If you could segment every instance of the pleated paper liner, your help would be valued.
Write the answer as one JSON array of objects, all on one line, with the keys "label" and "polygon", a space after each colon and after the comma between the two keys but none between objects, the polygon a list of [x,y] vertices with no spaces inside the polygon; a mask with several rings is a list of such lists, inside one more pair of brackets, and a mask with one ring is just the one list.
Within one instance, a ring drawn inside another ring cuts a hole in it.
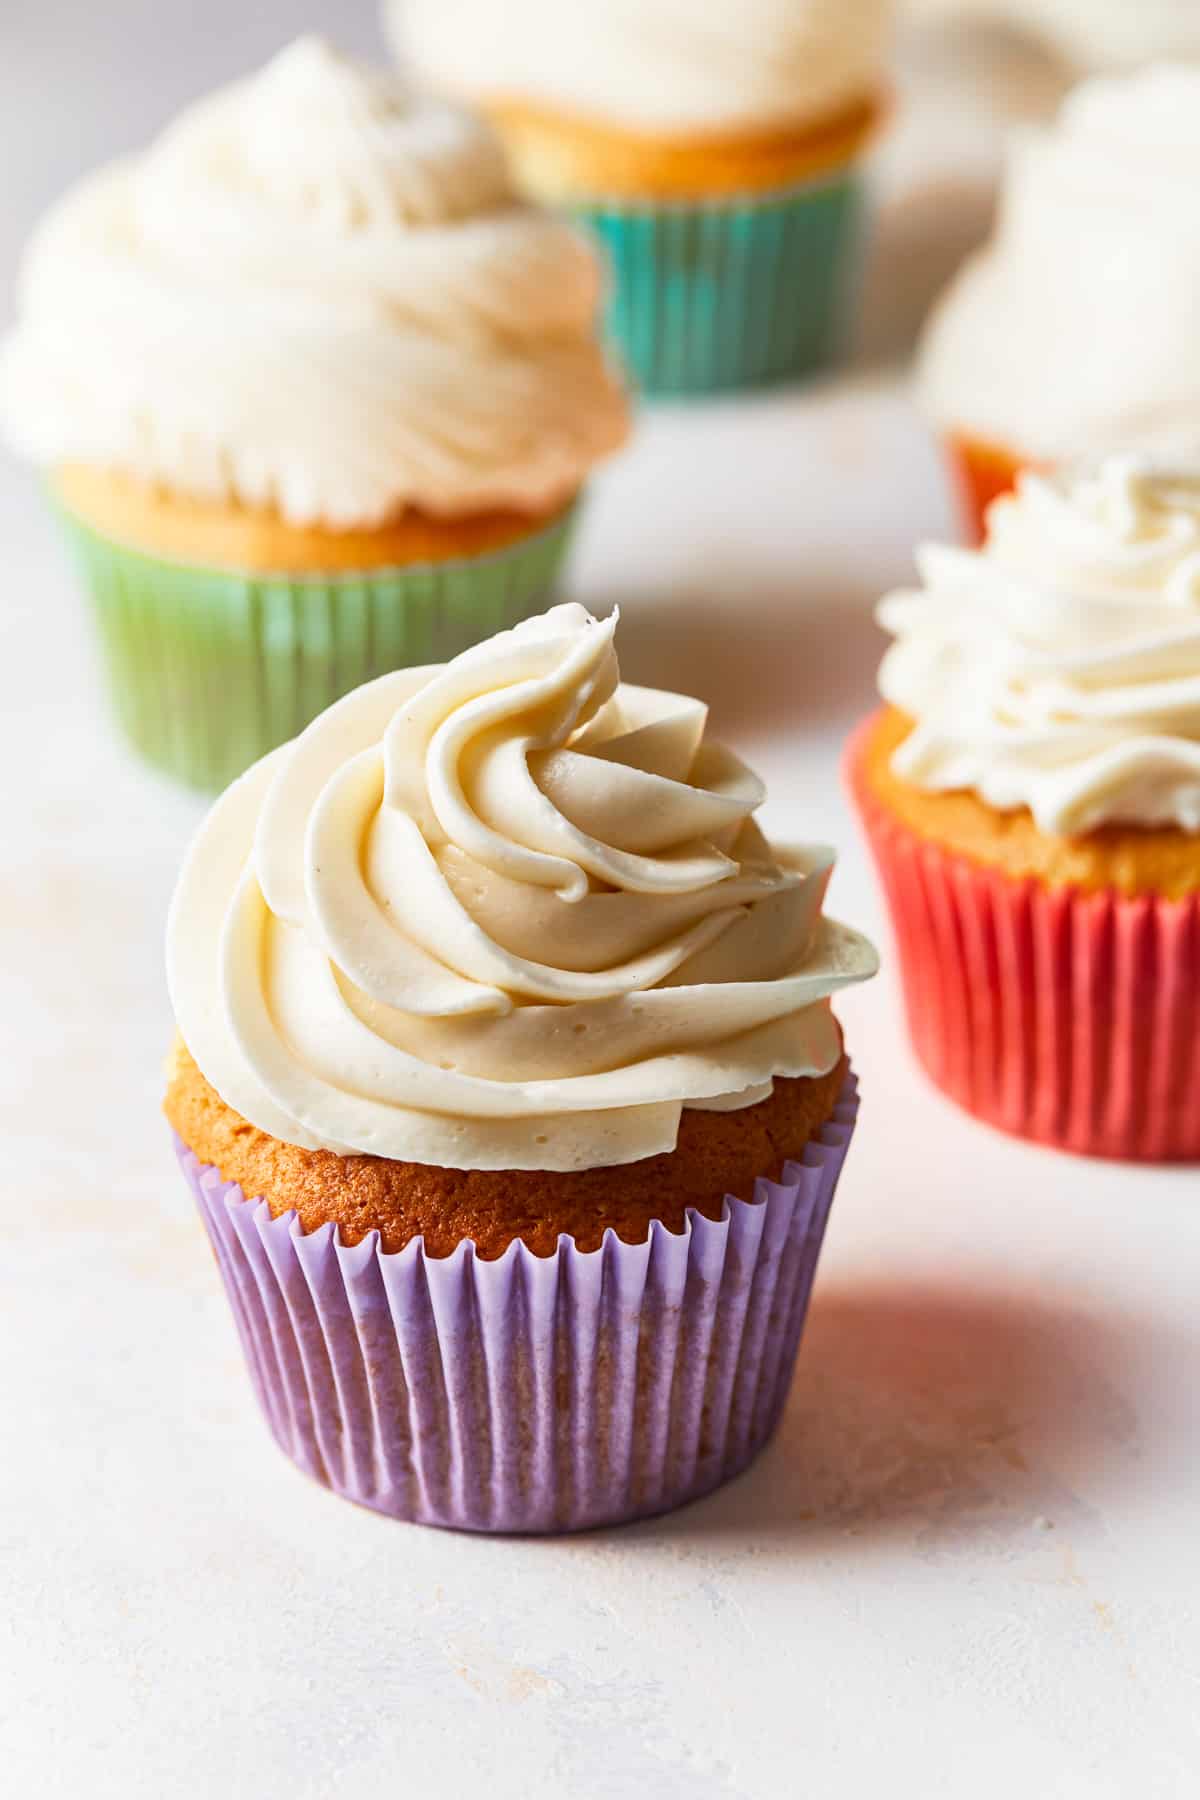
[{"label": "pleated paper liner", "polygon": [[315,716],[351,689],[395,668],[442,662],[539,610],[554,586],[575,516],[572,509],[544,528],[503,548],[464,559],[389,569],[302,577],[247,575],[162,561],[110,541],[66,512],[61,514],[82,565],[103,650],[116,712],[127,737],[146,760],[190,786],[219,791],[266,752],[298,734]]},{"label": "pleated paper liner", "polygon": [[607,328],[615,349],[638,386],[651,395],[694,395],[779,383],[815,373],[833,362],[844,348],[852,324],[860,264],[863,181],[857,167],[850,166],[770,194],[678,203],[599,200],[572,208],[572,215],[601,239],[614,274]]},{"label": "pleated paper liner", "polygon": [[850,741],[847,771],[889,905],[913,1046],[933,1082],[966,1110],[996,1127],[1065,1151],[1133,1161],[1200,1161],[1200,897],[1179,901],[1048,886],[973,863],[912,832],[876,799],[864,770],[864,752],[875,721],[869,720]]},{"label": "pleated paper liner", "polygon": [[746,1467],[775,1429],[789,1387],[827,1217],[857,1116],[857,1081],[849,1074],[832,1117],[778,1182],[761,1179],[752,1203],[730,1199],[716,1222],[691,1212],[681,1234],[654,1223],[644,1244],[627,1244],[609,1231],[600,1250],[581,1253],[567,1236],[547,1258],[516,1242],[496,1261],[478,1259],[469,1241],[444,1260],[428,1257],[419,1239],[395,1254],[381,1252],[377,1232],[347,1249],[331,1224],[305,1236],[292,1212],[273,1220],[265,1202],[250,1200],[179,1144],[180,1160],[213,1244],[261,1408],[280,1447],[302,1470],[350,1500],[400,1519],[479,1531],[528,1533],[577,1530],[661,1513],[707,1493]]}]

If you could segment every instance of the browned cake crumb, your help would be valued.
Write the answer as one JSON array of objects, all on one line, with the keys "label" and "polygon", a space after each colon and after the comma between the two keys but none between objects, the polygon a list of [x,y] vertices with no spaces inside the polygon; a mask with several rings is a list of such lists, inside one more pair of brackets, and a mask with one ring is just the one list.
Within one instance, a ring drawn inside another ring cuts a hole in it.
[{"label": "browned cake crumb", "polygon": [[566,1173],[462,1171],[365,1155],[346,1156],[289,1145],[251,1125],[221,1099],[180,1042],[172,1056],[164,1111],[177,1133],[202,1162],[213,1165],[251,1197],[264,1197],[275,1217],[294,1207],[306,1232],[333,1220],[346,1244],[355,1244],[371,1229],[379,1229],[384,1250],[395,1251],[419,1234],[432,1255],[447,1256],[462,1239],[472,1238],[482,1258],[497,1258],[515,1237],[541,1255],[553,1252],[560,1232],[571,1236],[582,1250],[596,1249],[609,1226],[626,1242],[641,1242],[655,1217],[678,1233],[689,1205],[710,1218],[719,1218],[726,1194],[749,1200],[758,1175],[777,1176],[831,1117],[847,1070],[844,1059],[824,1077],[777,1080],[771,1098],[733,1114],[684,1110],[676,1150],[630,1165]]},{"label": "browned cake crumb", "polygon": [[129,545],[141,553],[203,566],[296,574],[409,566],[472,557],[499,550],[546,527],[568,510],[562,506],[535,514],[494,510],[457,517],[434,517],[414,507],[375,527],[344,530],[290,524],[274,512],[176,494],[109,470],[73,465],[60,468],[53,479],[56,493],[71,514],[112,541]]},{"label": "browned cake crumb", "polygon": [[528,187],[546,200],[598,195],[639,199],[692,200],[723,195],[766,192],[843,167],[863,149],[887,107],[881,96],[865,96],[820,119],[763,131],[664,133],[619,126],[511,97],[489,99],[485,108],[503,137],[511,162]]},{"label": "browned cake crumb", "polygon": [[912,721],[895,708],[884,708],[869,735],[854,775],[883,806],[916,834],[984,866],[997,867],[1016,879],[1031,877],[1050,887],[1075,887],[1094,892],[1112,889],[1125,896],[1152,894],[1175,900],[1200,892],[1200,835],[1175,827],[1106,826],[1080,836],[1060,837],[1041,831],[1026,808],[1000,812],[969,790],[930,793],[893,773],[890,758],[912,729]]}]

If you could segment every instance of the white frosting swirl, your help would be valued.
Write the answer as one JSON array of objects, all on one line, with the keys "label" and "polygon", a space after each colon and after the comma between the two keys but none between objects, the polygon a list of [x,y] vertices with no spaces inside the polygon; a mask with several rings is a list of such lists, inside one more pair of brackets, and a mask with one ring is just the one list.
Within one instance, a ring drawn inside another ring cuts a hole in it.
[{"label": "white frosting swirl", "polygon": [[877,958],[866,941],[821,915],[832,855],[824,850],[772,851],[751,819],[763,787],[733,755],[705,740],[705,707],[669,693],[618,685],[613,626],[565,604],[439,667],[393,673],[354,692],[227,790],[197,837],[180,878],[168,929],[169,981],[180,1030],[199,1067],[230,1106],[288,1143],[464,1168],[570,1169],[624,1163],[673,1148],[682,1106],[739,1108],[767,1096],[774,1077],[825,1073],[841,1054],[828,996],[874,972]]},{"label": "white frosting swirl", "polygon": [[1163,65],[1130,77],[1087,82],[1068,98],[1054,128],[1024,134],[1013,147],[994,240],[958,276],[932,316],[922,351],[920,380],[927,406],[940,423],[1040,460],[1057,460],[1140,443],[1194,425],[1200,404],[1200,343],[1194,323],[1200,304],[1200,219],[1193,190],[1200,161],[1200,68]]},{"label": "white frosting swirl", "polygon": [[983,551],[925,548],[918,558],[924,589],[892,595],[880,608],[880,621],[897,639],[880,668],[883,697],[916,720],[915,729],[894,754],[893,767],[907,780],[931,790],[972,789],[997,809],[1028,807],[1043,831],[1070,836],[1110,822],[1200,830],[1200,456],[1175,462],[1147,456],[1112,455],[1094,468],[1055,480],[1025,475],[1016,494],[993,504]]},{"label": "white frosting swirl", "polygon": [[188,494],[275,509],[292,523],[371,527],[413,506],[441,515],[508,507],[537,511],[567,500],[596,458],[618,445],[626,429],[626,405],[595,338],[601,282],[597,259],[578,235],[513,198],[500,148],[485,124],[437,103],[412,100],[394,76],[368,72],[313,40],[299,40],[258,75],[192,107],[145,155],[112,165],[67,194],[37,232],[19,280],[19,322],[0,361],[0,407],[9,438],[34,460],[112,466]]},{"label": "white frosting swirl", "polygon": [[763,129],[819,118],[870,96],[879,84],[892,0],[634,0],[592,0],[582,8],[554,0],[389,0],[387,14],[398,53],[433,88],[474,98],[514,98],[541,103],[633,129],[669,131]]}]

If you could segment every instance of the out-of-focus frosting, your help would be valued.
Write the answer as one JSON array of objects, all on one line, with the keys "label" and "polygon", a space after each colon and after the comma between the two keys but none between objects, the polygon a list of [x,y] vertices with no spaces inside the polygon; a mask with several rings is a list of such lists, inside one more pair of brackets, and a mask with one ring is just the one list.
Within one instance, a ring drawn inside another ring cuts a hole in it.
[{"label": "out-of-focus frosting", "polygon": [[626,431],[626,405],[595,340],[602,281],[595,255],[573,231],[515,200],[498,144],[485,124],[437,102],[412,100],[394,75],[370,72],[308,38],[288,48],[261,73],[194,106],[143,155],[111,165],[67,194],[36,233],[19,280],[19,322],[0,360],[0,409],[9,438],[36,461],[98,463],[193,495],[277,509],[290,523],[369,527],[414,506],[443,515],[506,507],[535,511],[563,502]]},{"label": "out-of-focus frosting", "polygon": [[991,21],[1007,21],[1040,36],[1082,68],[1136,64],[1152,57],[1185,56],[1200,52],[1200,17],[1195,0],[905,0],[906,10],[919,17],[972,16]]},{"label": "out-of-focus frosting", "polygon": [[1200,404],[1200,341],[1194,323],[1200,304],[1200,216],[1195,203],[1195,174],[1200,165],[1200,67],[1162,65],[1130,77],[1090,81],[1069,96],[1054,127],[1025,134],[1014,144],[994,240],[958,276],[932,317],[923,348],[920,381],[927,406],[942,425],[1007,447],[1034,460],[1056,460],[1146,441],[1184,426],[1194,430]]},{"label": "out-of-focus frosting", "polygon": [[599,624],[578,605],[562,605],[439,667],[394,673],[354,692],[249,772],[218,802],[190,851],[173,904],[168,933],[169,982],[180,1030],[199,1067],[228,1104],[265,1131],[300,1146],[467,1168],[569,1169],[623,1163],[673,1148],[682,1107],[739,1108],[767,1096],[774,1078],[827,1072],[841,1053],[828,996],[875,971],[872,947],[821,912],[833,855],[824,849],[772,850],[752,820],[763,787],[731,753],[706,741],[704,706],[670,693],[619,685],[611,619]]},{"label": "out-of-focus frosting", "polygon": [[582,7],[553,0],[389,0],[387,13],[398,55],[435,89],[477,99],[514,98],[537,102],[633,129],[703,131],[767,128],[823,117],[870,95],[879,84],[892,0],[650,0],[594,0]]},{"label": "out-of-focus frosting", "polygon": [[1059,480],[1025,475],[1016,495],[994,502],[982,551],[926,547],[918,559],[924,589],[896,594],[883,602],[879,620],[897,638],[880,668],[883,697],[915,720],[915,729],[894,754],[893,766],[904,779],[930,790],[972,789],[997,809],[1028,807],[1043,831],[1071,836],[1107,823],[1171,824],[1200,833],[1200,456],[1176,459],[1120,454]]}]

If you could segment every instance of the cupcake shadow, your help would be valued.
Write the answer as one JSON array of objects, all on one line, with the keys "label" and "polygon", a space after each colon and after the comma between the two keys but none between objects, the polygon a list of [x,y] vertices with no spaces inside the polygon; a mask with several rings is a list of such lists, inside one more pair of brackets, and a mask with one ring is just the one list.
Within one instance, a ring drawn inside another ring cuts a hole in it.
[{"label": "cupcake shadow", "polygon": [[833,1539],[903,1536],[915,1550],[938,1555],[967,1540],[1011,1545],[1091,1516],[1098,1486],[1122,1479],[1132,1458],[1142,1452],[1131,1394],[1131,1373],[1143,1359],[1168,1354],[1153,1321],[1050,1306],[1041,1300],[976,1289],[959,1292],[904,1285],[818,1290],[788,1404],[776,1437],[744,1477],[698,1505],[643,1529],[699,1541],[735,1534],[764,1540],[794,1539],[799,1550]]}]

